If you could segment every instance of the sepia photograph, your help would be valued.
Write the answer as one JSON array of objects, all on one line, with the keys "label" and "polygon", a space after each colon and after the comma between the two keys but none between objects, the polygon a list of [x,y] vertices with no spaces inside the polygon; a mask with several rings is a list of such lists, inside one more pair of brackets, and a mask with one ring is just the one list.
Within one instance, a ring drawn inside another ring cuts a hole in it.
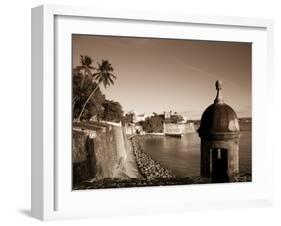
[{"label": "sepia photograph", "polygon": [[72,34],[72,173],[72,190],[157,186],[248,182],[252,182],[252,42],[236,42],[135,37],[108,36]]}]

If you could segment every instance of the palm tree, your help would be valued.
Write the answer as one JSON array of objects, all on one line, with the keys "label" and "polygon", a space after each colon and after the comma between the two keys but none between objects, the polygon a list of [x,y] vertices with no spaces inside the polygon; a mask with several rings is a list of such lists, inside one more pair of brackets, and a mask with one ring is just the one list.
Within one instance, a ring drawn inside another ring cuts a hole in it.
[{"label": "palm tree", "polygon": [[[85,56],[81,55],[80,56],[80,61],[81,65],[76,67],[77,68],[73,69],[73,73],[76,73],[74,74],[82,76],[82,80],[80,85],[80,89],[82,89],[87,75],[88,77],[92,76],[92,71],[90,71],[95,69],[92,65],[93,61],[92,58],[86,55]],[[72,108],[74,109],[75,105],[79,98],[77,95],[73,98]],[[83,73],[80,73],[81,72]]]},{"label": "palm tree", "polygon": [[81,111],[78,118],[78,121],[80,121],[80,119],[84,111],[86,106],[95,93],[98,88],[99,88],[100,84],[103,84],[105,88],[106,88],[112,84],[112,85],[114,84],[114,80],[112,79],[116,79],[116,77],[115,75],[111,73],[114,70],[110,63],[106,60],[102,60],[102,61],[101,65],[99,62],[98,65],[97,72],[93,74],[93,78],[97,83],[97,85],[91,93],[85,102]]},{"label": "palm tree", "polygon": [[92,58],[86,55],[85,56],[81,55],[80,56],[80,60],[81,66],[78,66],[77,69],[79,71],[83,71],[82,75],[82,77],[83,75],[82,80],[80,88],[82,88],[85,80],[86,76],[92,76],[92,71],[90,70],[96,69],[92,66],[91,66],[93,62]]}]

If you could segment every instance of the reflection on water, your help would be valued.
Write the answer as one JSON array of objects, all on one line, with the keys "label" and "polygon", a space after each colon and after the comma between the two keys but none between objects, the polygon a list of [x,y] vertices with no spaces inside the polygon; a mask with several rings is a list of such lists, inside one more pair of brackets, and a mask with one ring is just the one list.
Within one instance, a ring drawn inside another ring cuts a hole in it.
[{"label": "reflection on water", "polygon": [[[158,161],[164,166],[170,168],[178,177],[195,176],[200,176],[200,139],[197,133],[192,133],[190,134],[185,134],[182,138],[178,138],[162,136],[157,136],[145,139],[142,146],[143,150],[148,154],[154,159]],[[241,134],[239,150],[239,165],[241,173],[251,173],[251,131],[242,131]]]}]

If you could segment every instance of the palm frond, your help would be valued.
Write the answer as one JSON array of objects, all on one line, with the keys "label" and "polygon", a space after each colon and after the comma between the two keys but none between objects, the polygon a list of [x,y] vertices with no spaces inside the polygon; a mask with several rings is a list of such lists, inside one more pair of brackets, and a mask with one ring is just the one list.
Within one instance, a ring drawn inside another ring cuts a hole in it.
[{"label": "palm frond", "polygon": [[109,77],[108,79],[112,85],[114,85],[114,81]]},{"label": "palm frond", "polygon": [[108,73],[109,75],[115,79],[117,78],[114,74],[110,73]]}]

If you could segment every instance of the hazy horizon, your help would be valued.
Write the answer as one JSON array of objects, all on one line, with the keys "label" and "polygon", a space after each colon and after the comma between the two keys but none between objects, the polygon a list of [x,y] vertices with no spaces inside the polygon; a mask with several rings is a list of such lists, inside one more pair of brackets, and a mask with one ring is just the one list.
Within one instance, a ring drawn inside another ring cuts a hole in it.
[{"label": "hazy horizon", "polygon": [[216,94],[215,84],[216,80],[222,80],[223,84],[222,89],[222,94],[226,103],[234,109],[239,117],[251,117],[251,43],[207,41],[187,40],[158,39],[154,38],[137,38],[83,35],[73,35],[73,67],[80,65],[80,55],[88,55],[94,59],[94,65],[104,59],[109,60],[114,69],[114,73],[117,77],[114,85],[107,88],[101,87],[102,92],[106,95],[106,98],[120,102],[124,111],[135,111],[139,113],[147,113],[169,111],[184,113],[190,119],[199,119],[206,108],[211,104],[215,98]]}]

